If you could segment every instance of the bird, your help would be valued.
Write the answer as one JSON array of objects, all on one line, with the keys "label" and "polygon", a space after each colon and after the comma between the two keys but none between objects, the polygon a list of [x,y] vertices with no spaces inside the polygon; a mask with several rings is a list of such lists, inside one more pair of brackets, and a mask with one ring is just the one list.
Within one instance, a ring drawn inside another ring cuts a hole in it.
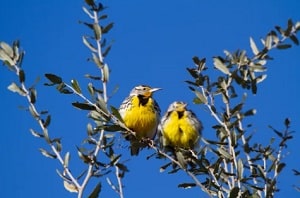
[{"label": "bird", "polygon": [[160,143],[163,148],[171,147],[171,148],[176,150],[180,149],[191,150],[195,149],[195,147],[199,145],[199,141],[202,134],[203,126],[201,122],[191,110],[187,109],[187,103],[180,101],[176,101],[171,103],[163,117],[161,119],[159,127],[160,139]]},{"label": "bird", "polygon": [[153,93],[162,89],[160,88],[152,88],[147,85],[139,85],[134,87],[131,91],[129,95],[121,104],[119,108],[119,112],[122,119],[127,128],[135,132],[135,135],[130,135],[126,138],[131,142],[130,150],[131,148],[131,155],[138,155],[140,149],[147,145],[141,141],[145,139],[149,139],[153,140],[156,134],[158,125],[160,121],[160,113],[161,111],[159,105],[153,97]]}]

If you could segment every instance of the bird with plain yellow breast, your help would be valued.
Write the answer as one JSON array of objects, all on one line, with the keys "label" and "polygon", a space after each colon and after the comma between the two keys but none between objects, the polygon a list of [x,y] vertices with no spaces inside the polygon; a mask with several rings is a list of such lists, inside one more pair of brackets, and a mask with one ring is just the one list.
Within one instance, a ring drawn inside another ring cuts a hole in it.
[{"label": "bird with plain yellow breast", "polygon": [[163,117],[162,116],[161,122],[159,128],[161,137],[161,143],[163,147],[171,147],[175,149],[180,148],[180,149],[193,150],[199,143],[203,127],[201,122],[199,121],[194,113],[186,108],[187,105],[188,104],[180,101],[174,101],[169,107],[167,111]]},{"label": "bird with plain yellow breast", "polygon": [[152,139],[155,137],[160,118],[160,110],[159,106],[153,97],[153,92],[160,90],[160,88],[152,88],[146,85],[140,85],[133,88],[130,93],[128,97],[123,101],[119,109],[119,112],[126,126],[131,130],[135,132],[135,136],[131,135],[129,139],[131,143],[131,155],[138,155],[140,149],[146,145],[141,142],[144,138]]}]

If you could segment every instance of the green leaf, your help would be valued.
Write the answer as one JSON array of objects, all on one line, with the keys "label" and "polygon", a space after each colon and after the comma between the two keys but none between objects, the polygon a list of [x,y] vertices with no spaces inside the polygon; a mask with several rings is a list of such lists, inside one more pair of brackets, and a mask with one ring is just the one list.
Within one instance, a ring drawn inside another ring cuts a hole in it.
[{"label": "green leaf", "polygon": [[96,186],[92,192],[88,197],[89,198],[98,198],[99,196],[100,191],[101,193],[101,183],[99,182]]},{"label": "green leaf", "polygon": [[23,70],[21,69],[20,69],[18,74],[19,78],[19,82],[22,83],[25,81],[25,74]]},{"label": "green leaf", "polygon": [[125,172],[129,172],[129,170],[126,165],[125,165],[121,163],[117,163],[116,165],[121,171]]},{"label": "green leaf", "polygon": [[97,49],[91,44],[88,42],[85,36],[83,36],[82,39],[83,39],[83,43],[93,52],[97,53]]},{"label": "green leaf", "polygon": [[107,64],[104,64],[103,71],[103,76],[102,81],[104,82],[108,82],[109,80],[109,69]]},{"label": "green leaf", "polygon": [[70,152],[68,152],[65,154],[64,161],[64,167],[68,167],[69,166],[70,156]]},{"label": "green leaf", "polygon": [[265,41],[265,45],[266,49],[270,50],[272,47],[272,36],[269,34],[268,34]]},{"label": "green leaf", "polygon": [[120,114],[118,109],[113,106],[110,106],[112,114],[119,120],[122,122],[124,122]]},{"label": "green leaf", "polygon": [[49,115],[45,118],[47,119],[43,122],[43,126],[46,128],[50,125],[51,119],[51,115]]},{"label": "green leaf", "polygon": [[288,22],[288,26],[285,32],[284,31],[285,36],[289,37],[288,36],[290,35],[293,28],[293,23],[291,19],[289,19]]},{"label": "green leaf", "polygon": [[51,141],[48,133],[48,129],[46,127],[43,131],[43,134],[44,138],[48,144],[51,144]]},{"label": "green leaf", "polygon": [[14,53],[12,47],[6,43],[4,42],[0,42],[0,46],[9,57],[12,58],[14,57]]},{"label": "green leaf", "polygon": [[231,189],[229,196],[229,198],[234,198],[239,197],[239,191],[240,191],[239,187],[235,187]]},{"label": "green leaf", "polygon": [[103,126],[103,128],[107,131],[114,132],[124,130],[123,128],[122,128],[118,125],[109,125],[107,126]]},{"label": "green leaf", "polygon": [[244,166],[243,163],[241,159],[238,159],[237,168],[237,176],[239,180],[243,179],[244,169],[243,170]]},{"label": "green leaf", "polygon": [[44,149],[40,148],[39,151],[46,157],[53,158],[51,159],[55,159],[58,157],[56,155],[49,152]]},{"label": "green leaf", "polygon": [[92,126],[89,122],[87,125],[87,132],[88,136],[90,136],[94,135],[94,131]]},{"label": "green leaf", "polygon": [[64,83],[59,83],[61,84],[58,84],[56,88],[60,93],[65,94],[72,94],[73,93],[69,88],[68,89]]},{"label": "green leaf", "polygon": [[93,19],[93,16],[86,7],[82,7],[83,11],[91,18]]},{"label": "green leaf", "polygon": [[58,76],[53,74],[47,73],[46,72],[45,77],[49,80],[54,84],[59,84],[63,82],[61,77]]},{"label": "green leaf", "polygon": [[206,69],[205,65],[206,59],[204,58],[200,60],[197,56],[195,56],[191,59],[193,59],[193,61],[197,66],[197,70],[200,71],[205,70]]},{"label": "green leaf", "polygon": [[94,23],[93,25],[94,35],[96,40],[101,40],[101,29],[98,23]]},{"label": "green leaf", "polygon": [[168,163],[160,167],[160,172],[164,172],[170,165],[172,165],[171,161],[170,163]]},{"label": "green leaf", "polygon": [[194,183],[181,183],[183,184],[179,184],[178,187],[179,188],[190,189],[188,188],[196,187],[196,184]]},{"label": "green leaf", "polygon": [[73,79],[71,80],[71,84],[74,90],[79,94],[81,94],[82,93],[79,85],[77,80]]},{"label": "green leaf", "polygon": [[8,88],[9,90],[16,93],[20,94],[22,96],[26,96],[26,93],[21,87],[17,86],[14,82],[12,83],[8,86]]},{"label": "green leaf", "polygon": [[92,83],[88,83],[88,90],[91,96],[94,96],[95,93],[94,88]]},{"label": "green leaf", "polygon": [[87,155],[86,155],[80,150],[83,150],[77,147],[79,157],[83,160],[83,162],[88,164],[92,163],[92,159]]},{"label": "green leaf", "polygon": [[30,114],[31,112],[31,114],[35,119],[39,119],[39,116],[37,112],[33,109],[32,105],[29,105],[29,109],[28,107]]},{"label": "green leaf", "polygon": [[72,182],[71,179],[70,179],[64,175],[65,173],[62,174],[57,168],[56,170],[57,174],[65,181],[70,182]]},{"label": "green leaf", "polygon": [[2,49],[0,49],[0,61],[1,59],[4,63],[5,64],[9,66],[13,66],[17,64],[16,63],[12,58],[11,59],[7,53],[6,55],[6,52]]},{"label": "green leaf", "polygon": [[113,27],[114,23],[109,23],[108,25],[103,28],[102,29],[102,33],[104,34],[109,32]]},{"label": "green leaf", "polygon": [[113,156],[110,163],[111,166],[115,166],[118,162],[121,157],[121,154],[117,155],[118,156],[113,155]]},{"label": "green leaf", "polygon": [[32,88],[30,90],[29,88],[30,99],[30,103],[35,104],[37,95],[37,93],[36,89]]},{"label": "green leaf", "polygon": [[94,53],[92,53],[92,58],[95,64],[100,68],[104,67],[103,66],[103,65],[98,56]]},{"label": "green leaf", "polygon": [[195,95],[196,95],[201,102],[201,103],[206,104],[207,104],[207,100],[205,96],[197,90],[194,90]]},{"label": "green leaf", "polygon": [[215,68],[216,68],[225,74],[229,75],[231,74],[229,70],[226,65],[222,62],[220,58],[216,57],[214,58],[213,59],[214,63],[213,61]]},{"label": "green leaf", "polygon": [[287,49],[293,47],[289,44],[281,44],[276,46],[278,50],[279,49]]},{"label": "green leaf", "polygon": [[286,165],[285,163],[280,163],[277,168],[276,172],[279,173],[281,172]]},{"label": "green leaf", "polygon": [[32,129],[30,129],[31,134],[35,137],[42,138],[44,137],[44,135],[37,132]]},{"label": "green leaf", "polygon": [[87,5],[94,7],[92,6],[95,6],[95,4],[94,0],[86,0],[84,1],[88,4]]},{"label": "green leaf", "polygon": [[250,46],[254,55],[256,55],[260,52],[259,51],[253,39],[252,38],[251,36],[250,39]]},{"label": "green leaf", "polygon": [[296,31],[299,31],[300,29],[300,21],[298,21],[297,23],[296,21],[295,27]]},{"label": "green leaf", "polygon": [[82,110],[94,110],[97,109],[93,106],[89,104],[85,103],[73,102],[75,103],[72,103],[73,106]]},{"label": "green leaf", "polygon": [[255,115],[257,111],[255,110],[257,109],[251,109],[247,111],[243,114],[246,116],[251,116]]},{"label": "green leaf", "polygon": [[299,41],[295,35],[291,35],[289,38],[295,43],[293,44],[299,45]]},{"label": "green leaf", "polygon": [[218,152],[226,159],[230,159],[231,161],[232,157],[228,152],[221,148],[218,148]]},{"label": "green leaf", "polygon": [[109,46],[105,48],[105,49],[102,53],[103,57],[106,57],[111,49],[112,45],[111,43]]},{"label": "green leaf", "polygon": [[262,169],[264,168],[260,165],[257,166],[258,169],[256,169],[260,172],[258,172],[260,177],[264,179],[265,182],[267,178],[266,178],[264,169]]},{"label": "green leaf", "polygon": [[268,75],[265,74],[261,75],[257,77],[256,77],[255,81],[256,79],[256,83],[259,83],[263,81],[268,77],[266,76]]}]

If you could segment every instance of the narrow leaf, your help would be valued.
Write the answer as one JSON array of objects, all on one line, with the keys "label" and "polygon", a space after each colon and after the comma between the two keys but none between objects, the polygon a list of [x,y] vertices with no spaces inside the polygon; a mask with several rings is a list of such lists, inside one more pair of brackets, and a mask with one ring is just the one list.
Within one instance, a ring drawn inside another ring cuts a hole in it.
[{"label": "narrow leaf", "polygon": [[35,137],[42,138],[44,137],[44,135],[37,132],[32,129],[30,129],[31,134]]},{"label": "narrow leaf", "polygon": [[243,177],[243,173],[244,169],[242,168],[244,168],[243,163],[241,159],[238,160],[237,169],[237,176],[240,181]]},{"label": "narrow leaf", "polygon": [[56,155],[49,152],[44,149],[41,148],[39,149],[42,154],[46,157],[53,158],[51,159],[56,159]]},{"label": "narrow leaf", "polygon": [[19,82],[21,83],[25,82],[25,74],[23,70],[21,69],[20,69],[18,74],[19,78]]},{"label": "narrow leaf", "polygon": [[226,65],[217,57],[213,58],[214,62],[213,61],[215,68],[216,68],[225,74],[230,75],[230,72]]},{"label": "narrow leaf", "polygon": [[49,80],[54,84],[59,84],[63,82],[61,77],[58,76],[53,74],[47,73],[46,72],[45,77]]},{"label": "narrow leaf", "polygon": [[101,40],[101,29],[98,23],[94,23],[93,25],[94,35],[96,40]]},{"label": "narrow leaf", "polygon": [[112,28],[114,24],[115,23],[109,23],[108,25],[103,28],[102,29],[102,33],[104,34],[109,32]]},{"label": "narrow leaf", "polygon": [[88,197],[89,198],[98,198],[99,196],[100,191],[101,193],[101,183],[98,183],[92,192]]},{"label": "narrow leaf", "polygon": [[289,38],[295,43],[293,44],[299,45],[299,41],[295,35],[291,35]]},{"label": "narrow leaf", "polygon": [[100,60],[98,56],[94,53],[92,53],[92,58],[94,62],[98,67],[102,68],[103,66],[103,65]]},{"label": "narrow leaf", "polygon": [[179,184],[178,187],[178,188],[182,188],[186,189],[194,187],[196,187],[196,184],[194,183],[181,183],[183,184]]},{"label": "narrow leaf", "polygon": [[207,104],[207,100],[205,96],[197,90],[194,90],[195,95],[198,97],[201,102],[201,103],[206,104]]},{"label": "narrow leaf", "polygon": [[252,38],[251,36],[250,39],[250,46],[254,55],[256,55],[260,52],[259,51],[253,39]]},{"label": "narrow leaf", "polygon": [[112,114],[119,120],[122,122],[124,122],[120,114],[118,109],[112,106],[110,106]]},{"label": "narrow leaf", "polygon": [[43,131],[44,138],[48,144],[51,144],[51,141],[48,133],[48,129],[46,127]]},{"label": "narrow leaf", "polygon": [[82,39],[83,39],[83,43],[93,52],[97,53],[97,49],[91,44],[88,42],[85,36],[83,36]]},{"label": "narrow leaf", "polygon": [[51,116],[49,114],[46,118],[46,119],[43,124],[46,129],[50,124],[51,120]]},{"label": "narrow leaf", "polygon": [[64,167],[68,167],[69,166],[70,156],[70,152],[68,152],[65,154],[64,161]]},{"label": "narrow leaf", "polygon": [[109,69],[107,64],[104,64],[103,71],[103,77],[102,81],[104,82],[108,82],[109,80]]},{"label": "narrow leaf", "polygon": [[94,7],[92,6],[95,6],[95,4],[94,0],[86,0],[84,1],[88,4],[87,5]]},{"label": "narrow leaf", "polygon": [[32,88],[29,90],[30,98],[30,103],[34,104],[36,101],[37,93],[36,89]]},{"label": "narrow leaf", "polygon": [[18,86],[13,82],[14,83],[11,83],[8,87],[9,90],[16,93],[20,94],[22,96],[26,96],[26,92],[21,88]]},{"label": "narrow leaf", "polygon": [[0,60],[2,60],[5,64],[9,66],[13,66],[17,64],[16,63],[12,58],[11,59],[7,53],[6,55],[6,52],[2,49],[0,49]]},{"label": "narrow leaf", "polygon": [[289,44],[281,44],[276,46],[278,50],[279,49],[287,49],[293,47]]},{"label": "narrow leaf", "polygon": [[221,148],[218,148],[218,152],[226,159],[232,159],[232,157],[228,152]]},{"label": "narrow leaf", "polygon": [[272,46],[272,36],[268,34],[265,41],[265,45],[266,49],[270,50]]},{"label": "narrow leaf", "polygon": [[78,189],[77,188],[73,183],[69,182],[68,182],[64,180],[63,183],[66,190],[72,193],[78,193]]},{"label": "narrow leaf", "polygon": [[73,102],[75,103],[72,103],[73,106],[82,110],[95,110],[95,107],[89,104],[85,103]]},{"label": "narrow leaf", "polygon": [[73,79],[71,80],[71,84],[73,88],[77,93],[81,94],[82,93],[79,85],[77,80]]},{"label": "narrow leaf", "polygon": [[14,54],[13,50],[11,46],[4,42],[0,42],[0,46],[4,51],[10,58],[13,58]]}]

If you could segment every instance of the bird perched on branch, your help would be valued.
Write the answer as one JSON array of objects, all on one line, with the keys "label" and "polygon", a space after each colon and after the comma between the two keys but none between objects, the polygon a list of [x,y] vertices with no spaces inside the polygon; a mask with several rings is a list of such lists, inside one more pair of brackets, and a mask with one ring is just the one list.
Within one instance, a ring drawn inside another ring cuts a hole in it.
[{"label": "bird perched on branch", "polygon": [[196,116],[192,111],[187,109],[187,103],[179,101],[175,101],[169,106],[167,111],[162,118],[160,124],[159,128],[160,132],[160,142],[164,148],[169,147],[174,149],[178,149],[193,150],[199,143],[203,128],[202,123],[198,120]]},{"label": "bird perched on branch", "polygon": [[159,106],[153,97],[153,93],[161,89],[159,88],[152,88],[146,85],[140,85],[133,88],[130,93],[128,97],[123,101],[119,109],[119,112],[126,126],[136,134],[134,135],[130,134],[127,138],[131,143],[131,155],[138,155],[140,149],[147,145],[142,141],[145,139],[151,139],[151,140],[155,137],[160,119],[160,110]]}]

